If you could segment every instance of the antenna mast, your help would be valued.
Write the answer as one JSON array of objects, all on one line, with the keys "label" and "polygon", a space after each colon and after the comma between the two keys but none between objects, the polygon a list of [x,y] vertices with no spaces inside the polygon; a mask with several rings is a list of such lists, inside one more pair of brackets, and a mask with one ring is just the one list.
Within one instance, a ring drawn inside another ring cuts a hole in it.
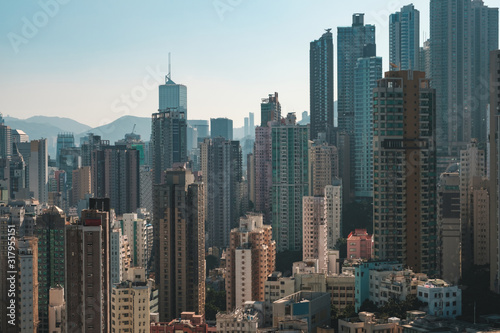
[{"label": "antenna mast", "polygon": [[165,83],[168,83],[171,79],[171,54],[169,51],[168,56],[168,73],[165,78]]}]

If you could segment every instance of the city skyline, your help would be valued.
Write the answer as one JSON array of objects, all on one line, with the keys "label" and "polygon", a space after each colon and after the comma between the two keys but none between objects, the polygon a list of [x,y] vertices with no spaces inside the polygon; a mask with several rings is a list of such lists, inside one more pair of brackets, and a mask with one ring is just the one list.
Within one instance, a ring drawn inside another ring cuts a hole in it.
[{"label": "city skyline", "polygon": [[[101,4],[83,7],[75,2],[56,0],[46,0],[39,3],[9,5],[2,8],[9,15],[0,25],[0,30],[5,36],[0,43],[2,62],[0,69],[7,79],[1,84],[4,95],[3,114],[24,119],[39,114],[68,117],[92,126],[104,125],[124,115],[147,116],[158,109],[158,84],[163,83],[168,70],[168,52],[172,53],[172,80],[188,87],[188,99],[189,119],[228,117],[234,120],[236,127],[243,126],[243,118],[250,112],[258,112],[260,99],[271,91],[278,91],[282,97],[283,113],[309,111],[309,91],[308,44],[323,34],[324,29],[350,25],[352,13],[365,13],[365,22],[377,26],[377,55],[383,57],[384,72],[389,69],[389,15],[411,2],[391,1],[376,3],[365,0],[343,5],[341,10],[333,3],[325,1],[313,3],[299,2],[292,5],[280,1],[265,5],[265,12],[262,2],[228,1],[215,1],[194,6],[190,2],[174,3],[155,3],[136,8],[127,3],[115,8]],[[429,35],[429,1],[417,0],[412,2],[421,13],[421,42]],[[19,99],[25,89],[33,91],[33,99]],[[29,24],[40,23],[29,35]],[[124,96],[134,94],[140,98],[128,100]],[[336,34],[334,34],[334,53],[337,47]],[[58,4],[48,8],[41,3]],[[82,29],[84,22],[94,23]],[[281,14],[278,19],[272,13],[277,11]],[[114,16],[115,9],[120,12],[120,16]],[[308,24],[297,24],[297,20]],[[272,49],[272,53],[261,51]],[[488,0],[487,5],[495,5]]]}]

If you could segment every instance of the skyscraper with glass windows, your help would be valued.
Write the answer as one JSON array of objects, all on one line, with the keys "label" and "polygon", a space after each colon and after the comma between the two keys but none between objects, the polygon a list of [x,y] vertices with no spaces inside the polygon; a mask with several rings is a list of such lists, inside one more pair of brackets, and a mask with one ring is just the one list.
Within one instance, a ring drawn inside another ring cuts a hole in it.
[{"label": "skyscraper with glass windows", "polygon": [[389,31],[390,35],[389,46],[389,54],[390,62],[398,67],[391,67],[391,70],[416,70],[414,69],[425,70],[420,68],[420,38],[419,40],[420,28],[419,23],[420,15],[419,11],[414,8],[413,4],[401,7],[401,11],[390,15]]},{"label": "skyscraper with glass windows", "polygon": [[317,139],[319,133],[325,133],[329,142],[331,143],[331,132],[334,126],[334,82],[333,77],[334,73],[333,66],[334,61],[333,48],[333,37],[330,29],[326,29],[326,32],[317,40],[310,42],[310,115],[311,119],[310,132],[310,139],[313,140]]}]

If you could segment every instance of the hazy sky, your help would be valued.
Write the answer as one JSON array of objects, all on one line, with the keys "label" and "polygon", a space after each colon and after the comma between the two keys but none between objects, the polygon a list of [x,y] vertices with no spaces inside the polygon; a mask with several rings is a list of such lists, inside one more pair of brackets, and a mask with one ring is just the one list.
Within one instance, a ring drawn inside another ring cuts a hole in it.
[{"label": "hazy sky", "polygon": [[[277,90],[284,113],[296,111],[300,120],[300,112],[309,109],[309,42],[320,37],[326,28],[333,28],[335,54],[336,58],[336,26],[350,26],[352,13],[365,13],[365,23],[375,24],[377,31],[377,53],[384,58],[384,71],[388,66],[388,15],[411,2],[398,0],[384,1],[362,0],[347,1],[333,0],[187,0],[121,1],[42,0],[38,1],[1,1],[0,9],[0,112],[23,119],[35,115],[64,116],[92,126],[107,123],[126,114],[147,117],[158,110],[158,84],[162,83],[167,70],[168,52],[172,52],[172,80],[188,86],[188,119],[207,119],[211,117],[227,117],[233,119],[235,126],[241,126],[248,112],[255,112],[257,125],[260,121],[260,99]],[[429,36],[429,0],[414,0],[414,4],[421,13],[421,43],[424,35]],[[498,5],[494,0],[487,0],[485,4]]]}]

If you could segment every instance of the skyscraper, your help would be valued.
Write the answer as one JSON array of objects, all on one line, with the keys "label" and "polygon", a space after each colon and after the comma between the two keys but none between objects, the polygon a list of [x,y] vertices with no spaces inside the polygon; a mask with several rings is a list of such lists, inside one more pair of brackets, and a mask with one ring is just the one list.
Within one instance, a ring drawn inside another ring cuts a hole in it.
[{"label": "skyscraper", "polygon": [[489,156],[490,160],[490,215],[489,231],[490,241],[490,290],[500,294],[500,247],[497,242],[500,238],[500,186],[499,182],[500,178],[500,144],[499,140],[500,136],[500,50],[490,52],[490,136],[490,152]]},{"label": "skyscraper", "polygon": [[271,130],[272,174],[271,203],[272,213],[273,240],[276,240],[278,252],[289,250],[299,252],[302,248],[302,197],[308,195],[309,184],[308,167],[308,150],[309,126],[296,124],[295,114],[289,113],[283,125],[272,125]]},{"label": "skyscraper", "polygon": [[256,127],[255,132],[254,157],[255,171],[255,211],[263,213],[265,223],[271,223],[271,197],[272,175],[272,162],[271,127],[265,126],[260,126]]},{"label": "skyscraper", "polygon": [[385,78],[379,81],[374,91],[374,190],[373,212],[374,222],[374,255],[376,259],[397,260],[416,271],[431,275],[436,274],[436,171],[435,156],[436,152],[435,141],[435,91],[429,87],[429,81],[425,79],[425,73],[416,71],[392,71],[385,74]]},{"label": "skyscraper", "polygon": [[261,102],[261,127],[268,126],[268,122],[272,122],[275,121],[279,122],[281,119],[281,105],[278,99],[278,94],[276,91],[275,94],[269,94],[268,98],[263,98]]},{"label": "skyscraper", "polygon": [[271,226],[263,224],[263,218],[261,214],[250,214],[240,218],[239,227],[231,230],[231,240],[226,256],[226,294],[227,310],[232,311],[237,307],[243,307],[246,301],[264,301],[264,284],[269,274],[273,272],[275,268],[276,243],[272,238]]},{"label": "skyscraper", "polygon": [[11,156],[12,152],[11,133],[11,128],[5,124],[2,113],[0,113],[0,158],[5,159],[6,159]]},{"label": "skyscraper", "polygon": [[205,217],[204,184],[195,182],[194,175],[188,170],[182,169],[168,170],[165,175],[165,183],[154,186],[154,237],[156,282],[159,288],[159,312],[161,321],[169,321],[179,317],[183,311],[190,311],[203,315],[205,304],[205,270],[204,266],[205,236]]},{"label": "skyscraper", "polygon": [[327,272],[328,266],[327,251],[328,247],[327,240],[326,205],[326,199],[322,196],[304,196],[302,209],[303,219],[303,228],[302,233],[303,237],[302,256],[303,260],[314,259],[318,260],[318,270],[321,272]]},{"label": "skyscraper", "polygon": [[310,143],[309,152],[309,194],[313,196],[321,196],[324,194],[324,190],[327,185],[333,185],[339,178],[339,159],[338,152],[336,147],[327,143],[325,139],[325,134],[323,133],[314,141]]},{"label": "skyscraper", "polygon": [[228,247],[231,227],[235,226],[238,222],[240,212],[242,181],[242,160],[241,149],[239,141],[229,141],[219,137],[212,139],[206,139],[200,145],[202,179],[205,186],[206,212],[206,230],[208,237],[206,240],[207,247],[211,247],[215,246],[221,248]]},{"label": "skyscraper", "polygon": [[48,152],[47,139],[41,139],[39,140],[33,140],[29,143],[26,144],[22,143],[18,145],[29,145],[29,153],[27,157],[23,155],[24,159],[27,163],[29,172],[28,181],[29,190],[34,193],[34,197],[42,203],[48,201]]},{"label": "skyscraper", "polygon": [[56,163],[59,168],[60,164],[60,159],[61,150],[64,148],[70,148],[75,147],[75,144],[74,137],[73,133],[59,133],[57,136],[56,157]]},{"label": "skyscraper", "polygon": [[399,67],[399,70],[418,70],[425,71],[420,67],[420,21],[419,11],[414,8],[413,4],[401,7],[401,11],[390,15],[389,21],[389,59],[391,63],[397,66],[397,68],[391,66],[391,70],[395,70]]},{"label": "skyscraper", "polygon": [[210,129],[211,133],[210,137],[213,138],[221,137],[227,140],[233,140],[233,122],[231,119],[225,118],[211,118],[210,121]]},{"label": "skyscraper", "polygon": [[49,292],[51,288],[65,285],[65,253],[64,249],[65,239],[65,235],[64,230],[66,221],[64,212],[54,205],[44,211],[42,215],[37,218],[37,222],[34,230],[34,234],[38,239],[38,293],[39,297],[38,302],[38,315],[40,323],[38,328],[38,332],[49,332]]},{"label": "skyscraper", "polygon": [[165,84],[159,86],[159,110],[174,109],[184,114],[184,119],[187,119],[187,87],[181,84],[177,84],[171,80],[170,73],[165,77]]},{"label": "skyscraper", "polygon": [[321,38],[310,43],[310,102],[310,115],[311,119],[310,128],[310,140],[316,140],[319,133],[326,133],[327,139],[331,144],[331,130],[333,130],[334,124],[334,72],[333,37],[330,29],[326,29],[326,31]]},{"label": "skyscraper", "polygon": [[38,241],[36,237],[23,237],[18,240],[18,259],[19,263],[18,274],[18,287],[17,294],[19,298],[19,302],[17,303],[19,319],[19,332],[37,332],[38,322],[38,280]]},{"label": "skyscraper", "polygon": [[483,144],[486,140],[486,113],[488,90],[487,76],[488,70],[488,51],[498,48],[498,10],[486,8],[481,0],[430,0],[430,15],[431,83],[436,90],[437,126],[438,169],[444,170],[450,162],[458,158],[460,150],[465,148],[472,138],[477,138]]},{"label": "skyscraper", "polygon": [[358,58],[354,73],[354,78],[356,83],[354,93],[354,151],[354,183],[355,197],[358,199],[368,199],[370,202],[373,195],[373,94],[373,90],[376,86],[377,82],[382,76],[382,58],[378,57]]},{"label": "skyscraper", "polygon": [[152,118],[151,149],[153,158],[154,184],[160,184],[162,173],[166,170],[172,167],[174,163],[181,163],[187,161],[187,131],[186,114],[175,108],[160,109],[158,113],[153,113]]},{"label": "skyscraper", "polygon": [[110,229],[109,212],[91,209],[82,211],[81,218],[81,224],[72,224],[65,227],[65,269],[66,275],[65,288],[65,297],[67,313],[66,322],[66,332],[82,329],[86,332],[109,332],[111,320],[110,315],[110,256],[109,239]]},{"label": "skyscraper", "polygon": [[351,27],[338,27],[337,40],[338,45],[337,52],[337,64],[338,68],[337,72],[338,118],[338,130],[348,136],[349,145],[344,144],[342,149],[349,149],[350,151],[341,153],[344,159],[349,158],[350,165],[348,169],[342,164],[341,171],[345,191],[348,196],[344,196],[344,200],[348,201],[354,196],[354,167],[355,163],[354,156],[354,146],[355,120],[354,116],[355,110],[355,71],[358,58],[376,57],[375,30],[375,25],[364,25],[364,14],[353,14],[353,22]]}]

